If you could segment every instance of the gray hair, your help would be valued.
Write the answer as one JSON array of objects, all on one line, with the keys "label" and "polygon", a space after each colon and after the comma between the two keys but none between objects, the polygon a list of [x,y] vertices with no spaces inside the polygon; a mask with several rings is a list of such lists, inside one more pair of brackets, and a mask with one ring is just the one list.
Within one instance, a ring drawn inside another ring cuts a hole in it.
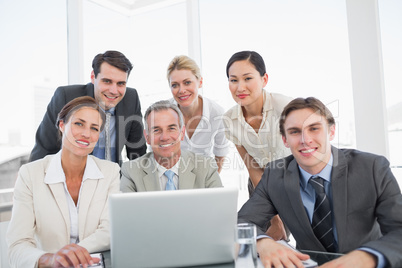
[{"label": "gray hair", "polygon": [[150,105],[146,111],[144,115],[144,124],[145,130],[148,134],[148,128],[147,119],[151,112],[156,111],[154,112],[164,111],[170,109],[174,110],[177,114],[179,118],[179,125],[181,130],[185,122],[184,121],[183,116],[180,110],[177,105],[174,104],[167,100],[161,100]]}]

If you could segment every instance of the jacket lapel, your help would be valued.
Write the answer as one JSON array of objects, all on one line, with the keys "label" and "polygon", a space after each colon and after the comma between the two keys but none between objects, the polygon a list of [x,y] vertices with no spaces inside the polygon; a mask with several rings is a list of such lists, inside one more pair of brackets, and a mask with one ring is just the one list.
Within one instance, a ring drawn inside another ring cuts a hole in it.
[{"label": "jacket lapel", "polygon": [[[297,233],[300,233],[296,239],[296,240],[304,241],[300,244],[312,244],[316,245],[316,248],[322,248],[322,251],[326,251],[322,245],[316,237],[312,229],[311,224],[306,212],[301,198],[300,191],[300,176],[297,163],[294,158],[289,164],[288,169],[285,173],[284,182],[286,193],[291,204],[293,216],[291,214],[289,219],[297,219],[298,223],[298,229]],[[303,230],[303,235],[301,235],[301,230]]]},{"label": "jacket lapel", "polygon": [[179,189],[193,189],[195,184],[196,176],[194,172],[193,174],[194,166],[194,160],[191,155],[186,152],[182,150],[182,157],[180,161],[179,170]]},{"label": "jacket lapel", "polygon": [[69,210],[66,197],[64,185],[63,183],[56,183],[52,184],[48,184],[49,187],[58,206],[60,210],[66,225],[66,229],[68,234],[70,234],[70,223]]},{"label": "jacket lapel", "polygon": [[160,191],[160,185],[159,181],[157,168],[156,168],[153,159],[152,161],[153,154],[150,154],[145,164],[144,165],[144,170],[145,176],[142,178],[145,188],[146,191]]},{"label": "jacket lapel", "polygon": [[344,155],[341,151],[334,147],[332,147],[332,152],[334,161],[333,164],[331,177],[332,195],[333,207],[335,218],[336,227],[338,236],[338,242],[339,252],[343,252],[344,245],[348,242],[341,238],[347,238],[347,221],[341,219],[347,219],[347,206],[348,202],[347,197],[347,163],[346,159]]}]

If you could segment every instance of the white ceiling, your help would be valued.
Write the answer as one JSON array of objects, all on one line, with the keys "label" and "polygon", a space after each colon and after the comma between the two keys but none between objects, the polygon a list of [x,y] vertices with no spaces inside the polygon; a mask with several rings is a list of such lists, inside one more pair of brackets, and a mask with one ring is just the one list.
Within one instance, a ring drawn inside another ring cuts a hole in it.
[{"label": "white ceiling", "polygon": [[109,9],[113,10],[120,13],[124,15],[130,16],[141,13],[164,7],[175,4],[184,2],[186,0],[88,0]]}]

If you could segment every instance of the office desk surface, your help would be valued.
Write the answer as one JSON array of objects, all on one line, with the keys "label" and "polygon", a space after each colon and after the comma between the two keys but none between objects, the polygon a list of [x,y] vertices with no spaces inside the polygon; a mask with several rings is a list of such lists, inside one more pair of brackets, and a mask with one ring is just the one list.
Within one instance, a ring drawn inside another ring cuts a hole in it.
[{"label": "office desk surface", "polygon": [[[339,257],[343,255],[343,254],[332,253],[322,252],[303,250],[301,251],[304,253],[310,255],[311,259],[312,259],[318,263],[318,265],[321,265],[327,262]],[[194,268],[235,268],[235,263],[233,262],[234,263],[216,264],[200,266],[191,266]],[[111,264],[111,260],[110,251],[104,251],[106,252],[102,252],[104,256],[105,266],[107,268],[112,268]],[[258,267],[258,268],[263,267],[260,261]]]}]

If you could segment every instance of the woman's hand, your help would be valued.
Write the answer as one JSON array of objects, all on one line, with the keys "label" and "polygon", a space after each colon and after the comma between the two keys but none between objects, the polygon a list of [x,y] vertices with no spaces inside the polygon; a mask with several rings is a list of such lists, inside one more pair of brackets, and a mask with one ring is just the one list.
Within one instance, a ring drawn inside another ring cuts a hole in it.
[{"label": "woman's hand", "polygon": [[38,264],[39,268],[46,267],[58,268],[63,267],[75,267],[80,268],[80,264],[85,268],[95,263],[101,261],[97,258],[92,258],[89,253],[86,249],[76,244],[69,244],[60,249],[59,251],[53,254],[51,253],[47,253],[43,255],[39,258]]}]

